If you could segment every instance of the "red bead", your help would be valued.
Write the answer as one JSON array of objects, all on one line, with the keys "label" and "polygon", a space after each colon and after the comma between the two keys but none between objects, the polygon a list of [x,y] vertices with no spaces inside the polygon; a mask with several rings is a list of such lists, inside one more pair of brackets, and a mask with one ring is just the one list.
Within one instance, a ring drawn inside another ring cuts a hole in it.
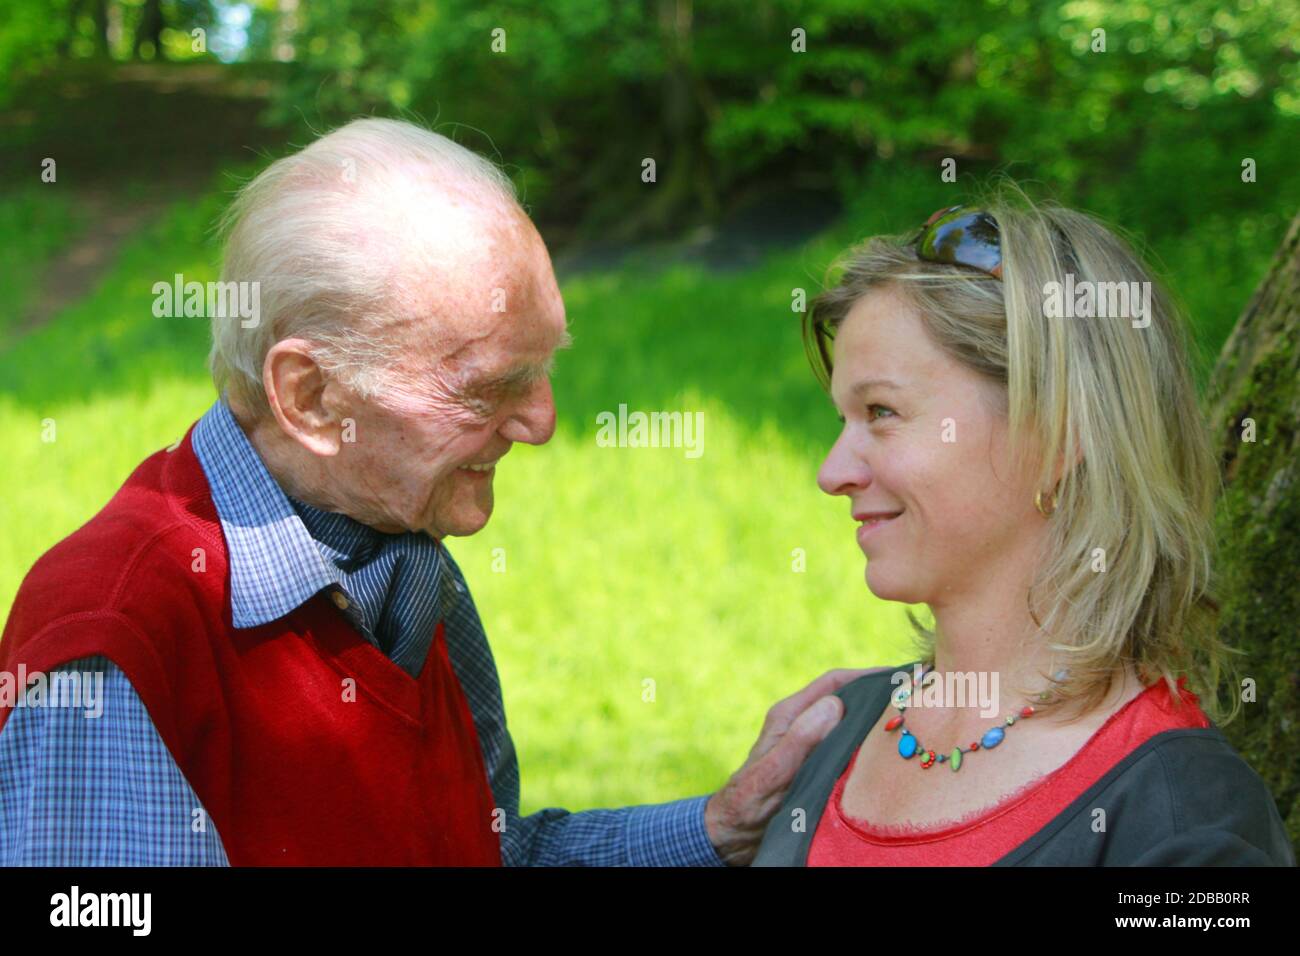
[{"label": "red bead", "polygon": [[1024,706],[1020,712],[1020,716],[1024,718],[1028,718],[1034,714],[1034,708],[1031,706]]},{"label": "red bead", "polygon": [[978,742],[972,742],[969,748],[971,751],[975,751],[979,749],[979,745]]},{"label": "red bead", "polygon": [[898,715],[888,721],[885,727],[885,731],[893,731],[903,723],[903,715]]}]

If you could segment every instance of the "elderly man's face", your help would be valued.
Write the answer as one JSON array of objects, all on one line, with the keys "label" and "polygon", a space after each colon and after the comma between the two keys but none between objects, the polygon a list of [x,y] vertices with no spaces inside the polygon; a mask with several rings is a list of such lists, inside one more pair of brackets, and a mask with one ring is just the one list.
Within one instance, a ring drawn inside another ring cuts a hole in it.
[{"label": "elderly man's face", "polygon": [[425,316],[392,330],[403,342],[403,358],[380,397],[356,406],[356,442],[342,446],[336,462],[335,487],[347,494],[346,511],[355,518],[384,532],[420,529],[436,536],[473,534],[485,525],[493,509],[493,482],[498,463],[516,441],[543,445],[553,434],[556,415],[548,376],[555,351],[568,343],[564,309],[546,248],[522,211],[516,216],[496,217],[487,228],[466,222],[447,252],[459,265],[452,271],[445,260],[429,271],[434,281],[412,278],[414,310]]}]

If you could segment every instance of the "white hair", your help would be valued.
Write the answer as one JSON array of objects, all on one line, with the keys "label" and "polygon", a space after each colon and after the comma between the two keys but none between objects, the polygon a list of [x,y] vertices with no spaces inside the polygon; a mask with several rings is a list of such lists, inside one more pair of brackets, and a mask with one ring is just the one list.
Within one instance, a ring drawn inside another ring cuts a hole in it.
[{"label": "white hair", "polygon": [[384,327],[402,319],[409,292],[399,277],[401,264],[410,260],[428,225],[405,200],[416,190],[444,190],[472,194],[474,201],[496,207],[518,207],[513,183],[494,164],[443,136],[405,121],[370,118],[355,120],[272,164],[242,188],[220,222],[224,248],[221,282],[258,282],[260,316],[249,328],[237,317],[213,316],[209,366],[217,388],[256,416],[267,409],[262,372],[266,354],[276,342],[297,336],[312,341],[316,360],[327,370],[337,370],[365,397],[379,392],[382,369],[395,363],[398,347]]}]

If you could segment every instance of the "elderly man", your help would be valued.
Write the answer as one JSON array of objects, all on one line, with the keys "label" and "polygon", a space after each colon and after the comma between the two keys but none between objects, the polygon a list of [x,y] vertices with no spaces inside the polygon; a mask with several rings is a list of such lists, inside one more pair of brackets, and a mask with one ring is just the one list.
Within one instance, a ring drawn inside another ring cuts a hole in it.
[{"label": "elderly man", "polygon": [[406,123],[368,118],[352,123],[271,166],[243,189],[227,216],[223,282],[256,283],[258,315],[213,316],[212,372],[221,397],[179,442],[142,463],[100,514],[41,558],[22,584],[0,645],[0,670],[103,676],[102,716],[39,704],[0,710],[0,864],[707,865],[747,863],[799,765],[843,713],[835,690],[862,672],[833,671],[773,707],[747,762],[718,793],[665,804],[573,813],[551,808],[520,819],[518,764],[506,723],[496,667],[467,586],[443,539],[480,531],[492,514],[494,469],[515,443],[544,444],[555,429],[549,374],[554,353],[568,343],[563,305],[544,244],[497,168],[444,138]]}]

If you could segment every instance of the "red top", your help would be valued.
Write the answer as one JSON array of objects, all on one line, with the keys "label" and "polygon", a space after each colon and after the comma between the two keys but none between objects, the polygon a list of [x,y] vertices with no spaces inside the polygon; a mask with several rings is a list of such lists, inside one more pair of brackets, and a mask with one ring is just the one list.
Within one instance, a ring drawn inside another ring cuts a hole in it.
[{"label": "red top", "polygon": [[[188,435],[173,452],[158,452],[143,462],[101,512],[42,557],[22,582],[0,645],[0,670],[42,672],[87,655],[105,655],[125,672],[173,757],[210,816],[233,865],[501,865],[491,790],[468,704],[450,663],[441,622],[418,678],[414,678],[358,633],[322,592],[285,617],[255,628],[232,627],[226,545],[208,484]],[[1,727],[9,708],[0,708]]]},{"label": "red top", "polygon": [[[977,810],[955,822],[934,827],[880,826],[844,814],[842,792],[856,762],[857,752],[837,782],[809,847],[807,866],[985,866],[996,862],[1037,833],[1122,759],[1158,733],[1180,728],[1204,728],[1211,724],[1199,707],[1199,698],[1185,688],[1185,677],[1178,680],[1184,706],[1177,710],[1164,680],[1143,691],[1110,717],[1069,761],[1043,778],[1033,780],[988,810]],[[924,771],[898,757],[898,772],[951,773],[943,763]]]}]

